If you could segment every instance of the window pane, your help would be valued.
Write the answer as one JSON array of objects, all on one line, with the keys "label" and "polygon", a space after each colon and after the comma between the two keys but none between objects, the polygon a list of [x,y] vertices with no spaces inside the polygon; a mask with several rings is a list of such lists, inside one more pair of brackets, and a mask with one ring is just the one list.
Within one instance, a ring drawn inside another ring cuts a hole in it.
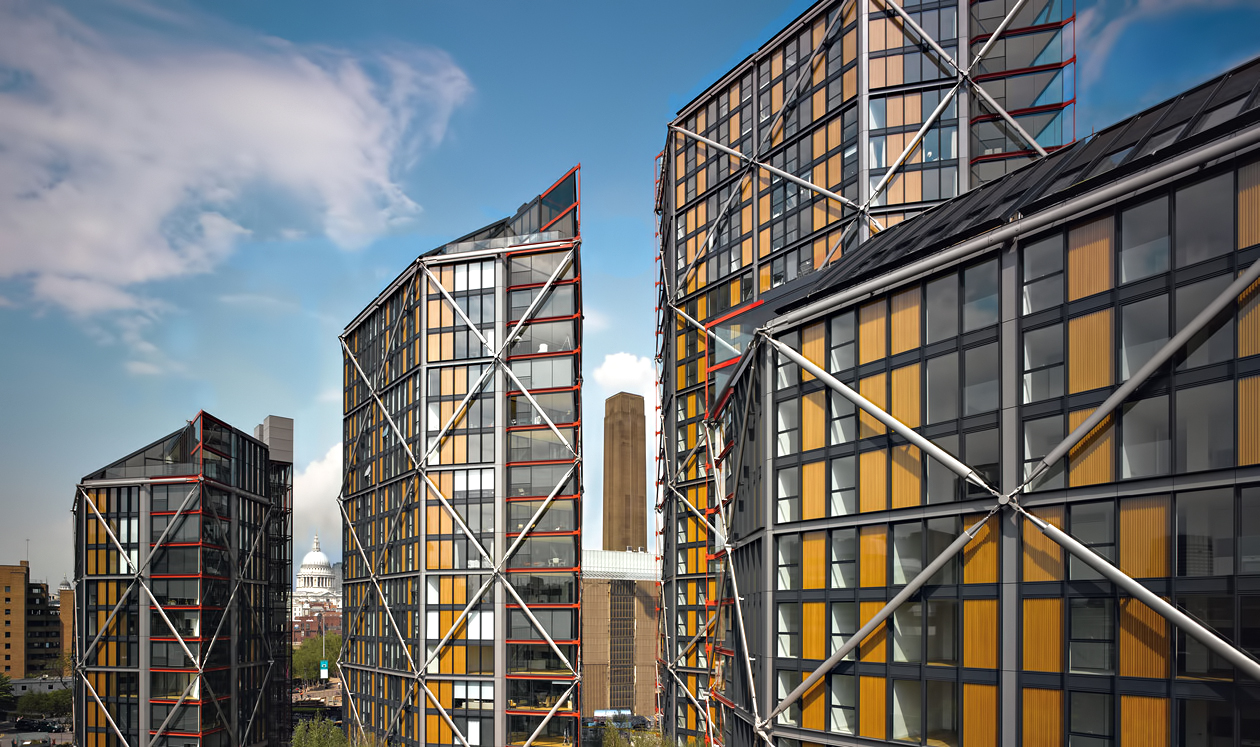
[{"label": "window pane", "polygon": [[1178,576],[1223,576],[1233,574],[1234,501],[1232,488],[1220,489],[1177,494]]},{"label": "window pane", "polygon": [[[1078,504],[1070,506],[1070,525],[1072,535],[1079,541],[1088,546],[1111,562],[1115,562],[1114,504],[1109,501],[1100,503]],[[1099,579],[1103,577],[1076,557],[1072,555],[1070,563],[1070,578],[1074,580],[1081,579]]]},{"label": "window pane", "polygon": [[921,734],[921,703],[922,697],[920,681],[896,680],[893,683],[893,739],[898,740],[919,742]]},{"label": "window pane", "polygon": [[927,421],[930,424],[958,418],[958,360],[956,352],[950,354],[930,359],[927,363]]},{"label": "window pane", "polygon": [[999,380],[1000,368],[997,342],[965,351],[964,396],[963,416],[967,416],[999,409]]},{"label": "window pane", "polygon": [[[1260,574],[1260,488],[1243,488],[1241,495],[1240,520],[1238,554],[1238,572],[1244,574]],[[1255,621],[1260,626],[1260,617]]]},{"label": "window pane", "polygon": [[1063,300],[1063,255],[1062,234],[1057,234],[1053,236],[1026,247],[1024,251],[1024,286],[1022,302],[1022,313],[1027,314],[1062,304]]},{"label": "window pane", "polygon": [[1049,327],[1024,332],[1024,361],[1023,396],[1025,404],[1053,397],[1057,397],[1063,395],[1063,336],[1061,323]]},{"label": "window pane", "polygon": [[1168,197],[1162,197],[1124,211],[1121,220],[1121,242],[1120,265],[1121,282],[1126,283],[1167,271],[1169,262]]},{"label": "window pane", "polygon": [[1110,674],[1113,670],[1113,646],[1114,634],[1112,598],[1072,598],[1070,609],[1071,640],[1070,645],[1070,671],[1074,673],[1097,674]]},{"label": "window pane", "polygon": [[955,747],[958,743],[957,706],[956,691],[958,686],[954,682],[930,680],[926,683],[927,693],[927,726],[928,744],[943,747]]},{"label": "window pane", "polygon": [[1163,295],[1122,307],[1121,353],[1120,358],[1122,379],[1127,380],[1160,349],[1168,339],[1168,295]]},{"label": "window pane", "polygon": [[856,478],[853,456],[834,458],[830,464],[830,515],[835,517],[857,513]]},{"label": "window pane", "polygon": [[1176,391],[1175,470],[1185,472],[1230,467],[1233,463],[1234,385],[1231,381]]},{"label": "window pane", "polygon": [[922,524],[918,521],[893,525],[893,548],[894,552],[893,575],[894,584],[906,584],[917,575],[923,567],[922,546]]},{"label": "window pane", "polygon": [[993,260],[964,271],[963,331],[967,332],[997,323],[999,316],[999,274],[997,261]]},{"label": "window pane", "polygon": [[801,654],[800,644],[802,637],[800,604],[795,603],[778,604],[778,636],[777,655],[781,657],[799,658]]},{"label": "window pane", "polygon": [[[1061,442],[1065,435],[1063,417],[1058,415],[1024,422],[1024,450],[1025,476],[1029,473],[1047,453]],[[1064,470],[1062,460],[1032,484],[1032,490],[1062,487]]]},{"label": "window pane", "polygon": [[[934,458],[927,457],[928,487],[927,500],[928,504],[948,502],[957,500],[958,490],[958,476]],[[938,446],[956,456],[959,452],[957,436],[952,435],[934,439]]]},{"label": "window pane", "polygon": [[1122,454],[1122,477],[1127,478],[1167,474],[1171,467],[1171,441],[1168,422],[1168,396],[1161,396],[1124,405],[1122,409]]},{"label": "window pane", "polygon": [[1180,729],[1178,745],[1213,747],[1217,745],[1233,745],[1233,709],[1230,703],[1223,701],[1193,700],[1180,700],[1178,704]]},{"label": "window pane", "polygon": [[[962,530],[958,516],[927,519],[925,532],[926,548],[924,557],[929,562],[937,557],[958,537]],[[957,583],[957,565],[958,559],[956,555],[948,561],[941,570],[928,581],[932,584],[952,584]]]},{"label": "window pane", "polygon": [[[1233,313],[1234,305],[1230,304],[1208,324],[1189,340],[1180,355],[1185,358],[1178,366],[1178,371],[1228,360],[1233,357],[1234,317]],[[1176,292],[1176,324],[1178,329],[1182,329],[1216,298],[1232,281],[1232,276],[1224,275],[1190,285],[1178,288]]]},{"label": "window pane", "polygon": [[897,662],[919,662],[922,643],[922,602],[913,602],[904,604],[893,613],[893,660]]},{"label": "window pane", "polygon": [[958,604],[955,600],[944,599],[927,601],[926,637],[927,645],[927,664],[940,666],[958,666],[957,649],[957,616]]},{"label": "window pane", "polygon": [[1181,267],[1230,252],[1234,236],[1234,202],[1233,176],[1231,172],[1176,191],[1176,246],[1177,266]]},{"label": "window pane", "polygon": [[952,275],[930,282],[926,286],[927,317],[926,322],[926,343],[933,343],[956,336],[958,332],[958,298],[957,275]]},{"label": "window pane", "polygon": [[1070,730],[1073,735],[1082,734],[1086,735],[1111,736],[1113,731],[1112,695],[1101,693],[1071,692],[1070,705]]},{"label": "window pane", "polygon": [[[1233,679],[1233,666],[1179,629],[1177,629],[1178,676],[1228,680]],[[1228,641],[1232,641],[1234,636],[1233,596],[1179,595],[1176,600],[1178,606]]]},{"label": "window pane", "polygon": [[[995,486],[1000,483],[999,461],[1000,455],[999,432],[997,428],[965,434],[965,462],[990,484]],[[980,487],[967,482],[969,495],[984,495],[988,492]]]}]

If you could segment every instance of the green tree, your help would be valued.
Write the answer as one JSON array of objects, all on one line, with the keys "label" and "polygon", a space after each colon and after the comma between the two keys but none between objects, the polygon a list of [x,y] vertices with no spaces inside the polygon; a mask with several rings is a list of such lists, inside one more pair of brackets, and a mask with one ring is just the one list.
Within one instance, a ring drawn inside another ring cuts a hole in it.
[{"label": "green tree", "polygon": [[13,694],[11,681],[9,676],[0,672],[0,714],[6,714],[14,709],[16,703],[16,699]]},{"label": "green tree", "polygon": [[331,662],[336,659],[342,644],[342,639],[339,634],[334,633],[326,635],[326,641],[321,637],[315,637],[305,640],[293,653],[293,676],[297,679],[312,681],[319,679],[319,663],[321,659],[327,658]]},{"label": "green tree", "polygon": [[313,720],[305,720],[300,722],[295,729],[292,738],[292,747],[348,747],[348,742],[342,729],[326,718],[320,716]]}]

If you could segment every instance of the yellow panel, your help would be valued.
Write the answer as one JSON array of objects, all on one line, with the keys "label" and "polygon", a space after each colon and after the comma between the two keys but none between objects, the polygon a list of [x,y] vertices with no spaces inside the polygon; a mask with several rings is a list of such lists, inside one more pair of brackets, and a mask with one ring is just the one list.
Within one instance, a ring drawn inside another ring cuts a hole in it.
[{"label": "yellow panel", "polygon": [[[827,720],[827,688],[823,677],[801,697],[801,726],[806,729],[825,730]],[[820,603],[816,605],[805,605],[806,607],[815,606],[821,609],[824,605]],[[810,675],[806,672],[801,675],[802,681]],[[813,658],[826,658],[821,655]],[[811,658],[807,654],[805,658]]]},{"label": "yellow panel", "polygon": [[1120,504],[1119,561],[1120,570],[1135,578],[1149,578],[1169,576],[1169,500],[1166,495],[1123,499]]},{"label": "yellow panel", "polygon": [[1114,230],[1112,217],[1110,215],[1076,227],[1069,232],[1068,262],[1068,300],[1073,301],[1110,289],[1112,285],[1112,242]]},{"label": "yellow panel", "polygon": [[[964,547],[963,562],[963,583],[998,583],[997,516],[989,517],[976,534]],[[964,516],[963,524],[968,527],[983,518],[981,515]]]},{"label": "yellow panel", "polygon": [[827,390],[823,389],[807,394],[802,398],[801,409],[801,450],[805,452],[824,447],[826,443],[826,402]]},{"label": "yellow panel", "polygon": [[987,685],[963,683],[962,743],[968,747],[997,747],[997,716],[999,712],[997,700],[997,686]]},{"label": "yellow panel", "polygon": [[801,515],[802,521],[826,517],[826,503],[827,487],[825,461],[820,460],[801,465]]},{"label": "yellow panel", "polygon": [[1238,462],[1240,466],[1256,464],[1260,463],[1260,377],[1253,376],[1238,380],[1238,425],[1239,439]]},{"label": "yellow panel", "polygon": [[[1073,487],[1110,482],[1113,478],[1113,416],[1109,415],[1070,451],[1068,459],[1069,486]],[[1093,412],[1093,408],[1069,413],[1069,431],[1073,430],[1083,422]]]},{"label": "yellow panel", "polygon": [[1170,675],[1170,644],[1167,620],[1137,599],[1125,598],[1120,601],[1120,676],[1165,679]]},{"label": "yellow panel", "polygon": [[[1023,582],[1056,581],[1063,579],[1063,569],[1062,548],[1036,528],[1030,521],[1024,519],[1022,524],[1023,530]],[[1064,525],[1064,510],[1063,506],[1043,507],[1038,506],[1034,512],[1040,519],[1061,529]]]},{"label": "yellow panel", "polygon": [[892,509],[919,505],[921,497],[921,478],[922,460],[920,450],[911,444],[892,447],[891,484],[891,503]]},{"label": "yellow panel", "polygon": [[825,531],[802,534],[802,589],[826,589],[827,563],[827,544]]},{"label": "yellow panel", "polygon": [[[823,321],[806,327],[802,331],[802,343],[801,352],[802,356],[819,367],[826,370],[827,364],[826,358],[825,325]],[[802,381],[812,381],[815,377],[802,369]]]},{"label": "yellow panel", "polygon": [[884,740],[886,732],[886,686],[884,677],[873,677],[861,676],[859,680],[859,732],[861,736]]},{"label": "yellow panel", "polygon": [[911,365],[895,369],[891,372],[892,403],[891,414],[904,424],[913,428],[919,427],[921,423],[920,364],[916,363]]},{"label": "yellow panel", "polygon": [[1023,669],[1027,671],[1062,672],[1062,598],[1024,598],[1023,603]]},{"label": "yellow panel", "polygon": [[1112,385],[1112,309],[1106,309],[1069,320],[1069,368],[1068,375],[1069,393],[1076,393]]},{"label": "yellow panel", "polygon": [[859,512],[887,510],[888,485],[887,452],[882,449],[859,453]]},{"label": "yellow panel", "polygon": [[882,299],[859,307],[859,363],[863,364],[883,358],[886,354],[887,344],[887,305]]},{"label": "yellow panel", "polygon": [[881,587],[886,586],[887,562],[886,556],[887,544],[887,527],[883,525],[862,527],[859,531],[860,575],[860,587]]},{"label": "yellow panel", "polygon": [[[862,641],[859,647],[859,660],[865,662],[884,662],[886,658],[886,645],[888,622],[884,621],[877,628]],[[859,627],[865,626],[886,603],[881,601],[859,602]]]},{"label": "yellow panel", "polygon": [[1260,161],[1240,168],[1238,172],[1238,248],[1242,249],[1260,243]]},{"label": "yellow panel", "polygon": [[997,669],[998,613],[997,599],[969,599],[963,601],[964,631],[963,656],[963,666],[967,667]]},{"label": "yellow panel", "polygon": [[1023,688],[1023,708],[1022,743],[1023,747],[1063,747],[1063,691],[1031,688]]},{"label": "yellow panel", "polygon": [[1158,747],[1170,744],[1168,731],[1169,711],[1168,700],[1164,698],[1126,695],[1122,695],[1120,707],[1121,711],[1121,722],[1120,744]]},{"label": "yellow panel", "polygon": [[828,625],[826,617],[826,602],[802,603],[802,655],[803,659],[822,660],[827,657],[826,648],[826,643],[828,636]]},{"label": "yellow panel", "polygon": [[[879,373],[859,380],[859,393],[877,407],[884,410],[888,407],[887,398],[887,378],[885,373]],[[885,426],[863,410],[859,414],[859,438],[867,438],[883,434]]]}]

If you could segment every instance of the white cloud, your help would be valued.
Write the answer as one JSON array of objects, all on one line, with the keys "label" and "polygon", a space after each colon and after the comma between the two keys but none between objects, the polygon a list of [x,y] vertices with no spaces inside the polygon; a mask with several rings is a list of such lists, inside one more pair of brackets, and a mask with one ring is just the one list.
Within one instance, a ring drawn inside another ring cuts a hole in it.
[{"label": "white cloud", "polygon": [[230,28],[196,12],[156,7],[142,2],[74,7],[79,16],[50,3],[21,0],[0,4],[0,277],[29,282],[33,302],[60,307],[76,315],[152,313],[139,285],[213,270],[246,237],[324,234],[344,248],[358,248],[409,220],[420,208],[398,186],[396,173],[413,166],[420,152],[442,140],[451,114],[472,91],[466,75],[442,50],[403,47],[362,57],[334,49],[304,47]]},{"label": "white cloud", "polygon": [[320,533],[322,550],[335,560],[340,555],[341,517],[337,502],[343,481],[342,462],[342,444],[339,442],[331,447],[324,456],[311,462],[294,476],[294,494],[293,531],[295,556],[299,558],[307,552],[312,538],[316,532]]},{"label": "white cloud", "polygon": [[606,392],[606,397],[621,391],[638,394],[650,402],[655,403],[655,373],[652,360],[647,357],[625,352],[619,352],[606,355],[603,362],[593,373],[595,380]]},{"label": "white cloud", "polygon": [[1075,31],[1076,49],[1085,51],[1079,56],[1080,76],[1078,90],[1096,81],[1108,70],[1108,60],[1116,43],[1130,27],[1163,16],[1199,8],[1211,10],[1250,6],[1248,0],[1101,0],[1096,4],[1078,12]]}]

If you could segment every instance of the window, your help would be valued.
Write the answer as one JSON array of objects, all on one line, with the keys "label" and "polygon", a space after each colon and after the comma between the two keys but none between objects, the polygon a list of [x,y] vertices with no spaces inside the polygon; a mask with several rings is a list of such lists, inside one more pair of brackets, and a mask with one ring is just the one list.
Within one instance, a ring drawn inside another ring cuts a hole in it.
[{"label": "window", "polygon": [[893,662],[917,663],[920,661],[923,636],[923,602],[917,601],[904,603],[894,611],[892,623],[893,635]]},{"label": "window", "polygon": [[999,318],[999,274],[997,261],[993,260],[964,271],[963,282],[964,287],[962,312],[963,322],[963,333],[996,324]]},{"label": "window", "polygon": [[[838,651],[841,646],[851,638],[858,628],[857,619],[857,604],[853,602],[837,602],[830,605],[830,629],[831,637],[828,655]],[[857,650],[849,652],[843,660],[847,661],[853,661]]]},{"label": "window", "polygon": [[892,735],[893,740],[919,742],[922,734],[922,696],[920,680],[893,680]]},{"label": "window", "polygon": [[[782,702],[800,683],[801,677],[799,672],[785,671],[778,671],[777,675],[778,699]],[[779,724],[798,725],[800,721],[801,699],[797,699],[791,706],[778,715]]]},{"label": "window", "polygon": [[777,470],[777,522],[792,522],[799,521],[801,516],[800,505],[799,467],[789,467]]},{"label": "window", "polygon": [[899,585],[906,584],[911,580],[922,570],[924,563],[922,551],[922,523],[917,521],[893,525],[892,531],[894,561],[893,566],[893,583]]},{"label": "window", "polygon": [[999,382],[1000,368],[997,342],[964,351],[964,360],[963,415],[968,416],[996,410],[999,406]]},{"label": "window", "polygon": [[829,587],[835,589],[854,588],[857,584],[856,566],[857,548],[856,529],[838,529],[831,532],[829,547]]},{"label": "window", "polygon": [[929,344],[954,337],[958,334],[958,284],[956,275],[950,275],[926,284],[926,342]]},{"label": "window", "polygon": [[830,731],[838,733],[851,735],[857,732],[856,695],[855,677],[851,675],[833,675],[829,678],[831,683],[830,692]]},{"label": "window", "polygon": [[798,590],[801,585],[801,560],[800,539],[799,535],[786,535],[778,538],[776,543],[778,572],[777,590]]},{"label": "window", "polygon": [[[991,485],[996,487],[1001,482],[999,466],[1000,454],[999,429],[993,428],[966,434],[964,438],[966,463]],[[969,496],[985,496],[989,494],[986,489],[968,482],[967,489]]]},{"label": "window", "polygon": [[1234,243],[1234,207],[1236,200],[1232,171],[1178,190],[1175,195],[1176,255],[1178,268],[1230,252]]},{"label": "window", "polygon": [[777,439],[776,456],[786,456],[798,453],[800,449],[800,400],[790,399],[778,403],[777,410]]},{"label": "window", "polygon": [[[1228,680],[1233,679],[1233,665],[1199,642],[1188,636],[1181,629],[1177,629],[1177,652],[1178,676],[1195,678]],[[1232,596],[1178,595],[1176,602],[1179,607],[1228,641],[1234,640],[1234,613]]]},{"label": "window", "polygon": [[[1240,503],[1240,520],[1238,550],[1238,574],[1260,574],[1260,488],[1250,487],[1242,489]],[[1260,615],[1255,620],[1260,624]],[[1260,644],[1256,647],[1260,652]]]},{"label": "window", "polygon": [[[927,478],[928,483],[927,500],[929,504],[956,501],[958,496],[958,476],[943,464],[935,459],[928,456],[927,461]],[[959,453],[958,444],[958,436],[950,435],[934,439],[938,446],[950,453],[955,455]]]},{"label": "window", "polygon": [[857,438],[856,419],[856,408],[854,404],[838,392],[830,391],[827,395],[829,402],[829,431],[828,442],[833,445],[851,442]]},{"label": "window", "polygon": [[1060,233],[1027,246],[1024,250],[1024,284],[1022,302],[1022,313],[1028,314],[1043,310],[1063,303],[1063,239]]},{"label": "window", "polygon": [[930,424],[956,419],[958,415],[959,388],[958,383],[958,357],[956,352],[927,360],[927,423]]},{"label": "window", "polygon": [[1231,704],[1225,701],[1193,700],[1179,700],[1178,705],[1178,721],[1180,726],[1178,744],[1185,745],[1199,745],[1234,744],[1233,734],[1234,710]]},{"label": "window", "polygon": [[[797,366],[786,357],[778,354],[777,359],[778,363],[777,367],[776,384],[778,389],[796,385],[798,380]],[[799,332],[792,332],[784,335],[780,341],[794,350],[799,349]]]},{"label": "window", "polygon": [[[1028,476],[1040,461],[1044,457],[1065,438],[1063,416],[1057,415],[1024,422],[1024,476]],[[1032,490],[1056,488],[1064,487],[1064,461],[1060,461],[1035,481],[1031,487]]]},{"label": "window", "polygon": [[841,516],[848,515],[858,512],[857,499],[855,461],[853,455],[832,459],[830,463],[830,516]]},{"label": "window", "polygon": [[1114,670],[1114,621],[1113,598],[1071,598],[1070,603],[1070,622],[1069,660],[1070,672],[1074,674],[1112,674]]},{"label": "window", "polygon": [[[1116,560],[1115,547],[1114,504],[1108,500],[1104,502],[1076,504],[1069,506],[1070,532],[1074,538],[1111,562]],[[1070,562],[1070,578],[1074,580],[1087,579],[1099,579],[1103,577],[1073,555]]]},{"label": "window", "polygon": [[[1184,350],[1180,354],[1185,358],[1178,364],[1178,371],[1219,362],[1231,360],[1234,354],[1234,327],[1233,304],[1229,304],[1226,308],[1187,342]],[[1178,329],[1182,329],[1228,287],[1232,280],[1232,276],[1224,275],[1176,289],[1176,324]]]},{"label": "window", "polygon": [[1178,576],[1225,576],[1233,574],[1234,508],[1234,492],[1232,488],[1180,493],[1176,496]]},{"label": "window", "polygon": [[927,604],[927,615],[925,623],[926,653],[926,663],[935,666],[958,666],[957,643],[958,601],[950,599],[928,599]]},{"label": "window", "polygon": [[1129,478],[1167,474],[1171,466],[1171,441],[1168,422],[1168,397],[1164,395],[1123,405],[1121,419],[1121,461],[1122,477]]},{"label": "window", "polygon": [[[925,560],[929,563],[941,554],[961,533],[960,519],[956,516],[926,519],[925,528],[925,537],[926,549],[924,555]],[[957,584],[957,573],[958,555],[954,555],[928,582],[932,584]]]},{"label": "window", "polygon": [[1048,327],[1024,332],[1024,357],[1023,400],[1025,404],[1063,395],[1063,364],[1064,358],[1062,324],[1056,324]]},{"label": "window", "polygon": [[1112,743],[1114,723],[1113,710],[1113,696],[1105,693],[1071,692],[1070,697],[1069,734],[1069,744],[1073,747],[1104,747]]},{"label": "window", "polygon": [[801,654],[802,631],[801,624],[801,608],[799,603],[781,603],[777,605],[778,609],[777,655],[780,657],[799,658]]},{"label": "window", "polygon": [[1169,265],[1168,197],[1161,197],[1122,212],[1121,221],[1120,272],[1121,283],[1126,283],[1168,271]]},{"label": "window", "polygon": [[1234,459],[1234,382],[1228,381],[1176,391],[1175,399],[1176,417],[1175,444],[1175,470],[1185,472],[1232,467]]},{"label": "window", "polygon": [[833,317],[830,322],[831,336],[828,371],[837,372],[851,368],[855,365],[854,320],[854,314],[850,311]]}]

